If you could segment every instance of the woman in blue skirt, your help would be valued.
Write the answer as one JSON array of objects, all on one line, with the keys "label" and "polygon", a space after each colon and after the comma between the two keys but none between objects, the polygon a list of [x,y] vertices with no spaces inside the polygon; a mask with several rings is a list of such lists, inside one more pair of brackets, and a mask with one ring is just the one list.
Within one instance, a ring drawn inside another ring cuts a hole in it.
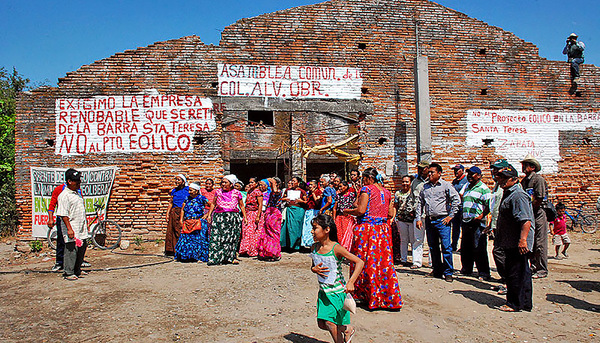
[{"label": "woman in blue skirt", "polygon": [[175,248],[175,259],[182,262],[192,262],[199,261],[206,262],[208,259],[209,235],[209,225],[206,219],[205,208],[208,201],[204,196],[200,194],[200,186],[193,182],[189,187],[189,197],[184,203],[180,218],[182,229],[179,239]]}]

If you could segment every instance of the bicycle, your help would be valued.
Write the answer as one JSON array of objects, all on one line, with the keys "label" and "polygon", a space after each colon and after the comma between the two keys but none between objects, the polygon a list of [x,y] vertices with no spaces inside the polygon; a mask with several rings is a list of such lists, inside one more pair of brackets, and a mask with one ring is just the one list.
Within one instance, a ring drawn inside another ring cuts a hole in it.
[{"label": "bicycle", "polygon": [[[110,250],[114,249],[120,245],[122,234],[122,229],[115,221],[108,219],[100,219],[100,211],[105,207],[96,203],[94,206],[96,211],[94,215],[94,219],[87,225],[94,228],[91,231],[91,240],[94,246],[104,250]],[[48,244],[52,249],[56,249],[56,244],[57,230],[55,226],[54,228],[48,230],[47,239]]]},{"label": "bicycle", "polygon": [[[571,225],[567,227],[571,230],[575,230],[575,226],[579,226],[582,232],[587,233],[594,233],[597,229],[597,220],[595,217],[588,215],[586,216],[583,212],[583,208],[586,203],[582,201],[578,209],[574,208],[565,208],[565,213],[571,220]],[[570,214],[567,210],[575,211],[577,214],[574,216]]]}]

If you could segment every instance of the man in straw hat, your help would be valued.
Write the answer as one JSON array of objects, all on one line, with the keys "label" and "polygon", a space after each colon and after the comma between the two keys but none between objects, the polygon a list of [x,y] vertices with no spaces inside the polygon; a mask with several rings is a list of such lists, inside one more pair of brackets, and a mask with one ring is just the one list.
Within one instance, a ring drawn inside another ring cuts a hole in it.
[{"label": "man in straw hat", "polygon": [[548,245],[548,224],[545,212],[543,208],[544,202],[547,201],[547,183],[541,175],[537,174],[541,169],[540,163],[529,153],[521,162],[522,166],[522,170],[526,175],[521,181],[522,188],[530,195],[533,208],[535,221],[534,226],[534,241],[533,254],[531,260],[531,264],[533,276],[534,279],[547,277],[548,271],[547,263]]}]

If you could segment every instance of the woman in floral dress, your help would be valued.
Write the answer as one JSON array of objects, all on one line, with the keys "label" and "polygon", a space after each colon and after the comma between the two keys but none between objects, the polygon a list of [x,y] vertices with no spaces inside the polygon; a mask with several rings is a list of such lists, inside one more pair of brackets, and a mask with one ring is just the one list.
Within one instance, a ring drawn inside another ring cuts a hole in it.
[{"label": "woman in floral dress", "polygon": [[[211,226],[210,240],[208,260],[208,265],[213,265],[227,263],[238,264],[237,255],[238,247],[240,240],[242,222],[246,222],[246,215],[241,192],[233,188],[234,185],[237,180],[236,176],[231,174],[224,177],[221,182],[221,188],[216,190],[207,218],[212,221]],[[240,209],[242,213],[240,217]]]},{"label": "woman in floral dress", "polygon": [[205,214],[205,206],[208,201],[204,196],[200,194],[200,186],[193,182],[189,187],[189,198],[184,202],[180,219],[182,230],[179,238],[175,247],[175,259],[182,262],[197,261],[207,262],[208,258],[209,238],[209,226]]},{"label": "woman in floral dress", "polygon": [[[358,199],[356,208],[343,210],[347,214],[356,215],[358,223],[354,230],[354,240],[352,248],[353,253],[365,262],[365,266],[356,283],[355,298],[366,302],[369,308],[399,309],[403,306],[398,281],[394,267],[391,246],[391,228],[387,221],[393,216],[394,211],[391,199],[391,193],[376,181],[378,173],[374,168],[367,168],[363,174],[363,184]],[[351,272],[355,269],[351,263]]]},{"label": "woman in floral dress", "polygon": [[281,186],[281,182],[279,178],[275,177],[267,180],[271,186],[271,192],[267,203],[265,212],[264,229],[259,240],[258,249],[258,255],[259,259],[269,261],[278,261],[281,257],[280,233],[282,222],[281,204],[282,192],[280,188]]}]

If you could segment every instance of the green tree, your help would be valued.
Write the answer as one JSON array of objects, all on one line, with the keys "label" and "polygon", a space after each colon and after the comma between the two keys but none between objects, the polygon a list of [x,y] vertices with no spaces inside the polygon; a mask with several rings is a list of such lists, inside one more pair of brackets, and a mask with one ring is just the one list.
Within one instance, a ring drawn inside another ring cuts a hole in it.
[{"label": "green tree", "polygon": [[19,93],[27,89],[30,80],[21,76],[13,67],[12,73],[8,72],[5,68],[0,67],[0,235],[11,235],[16,233],[18,223],[17,218],[15,198],[15,181],[14,177],[15,155],[15,117],[16,99]]}]

